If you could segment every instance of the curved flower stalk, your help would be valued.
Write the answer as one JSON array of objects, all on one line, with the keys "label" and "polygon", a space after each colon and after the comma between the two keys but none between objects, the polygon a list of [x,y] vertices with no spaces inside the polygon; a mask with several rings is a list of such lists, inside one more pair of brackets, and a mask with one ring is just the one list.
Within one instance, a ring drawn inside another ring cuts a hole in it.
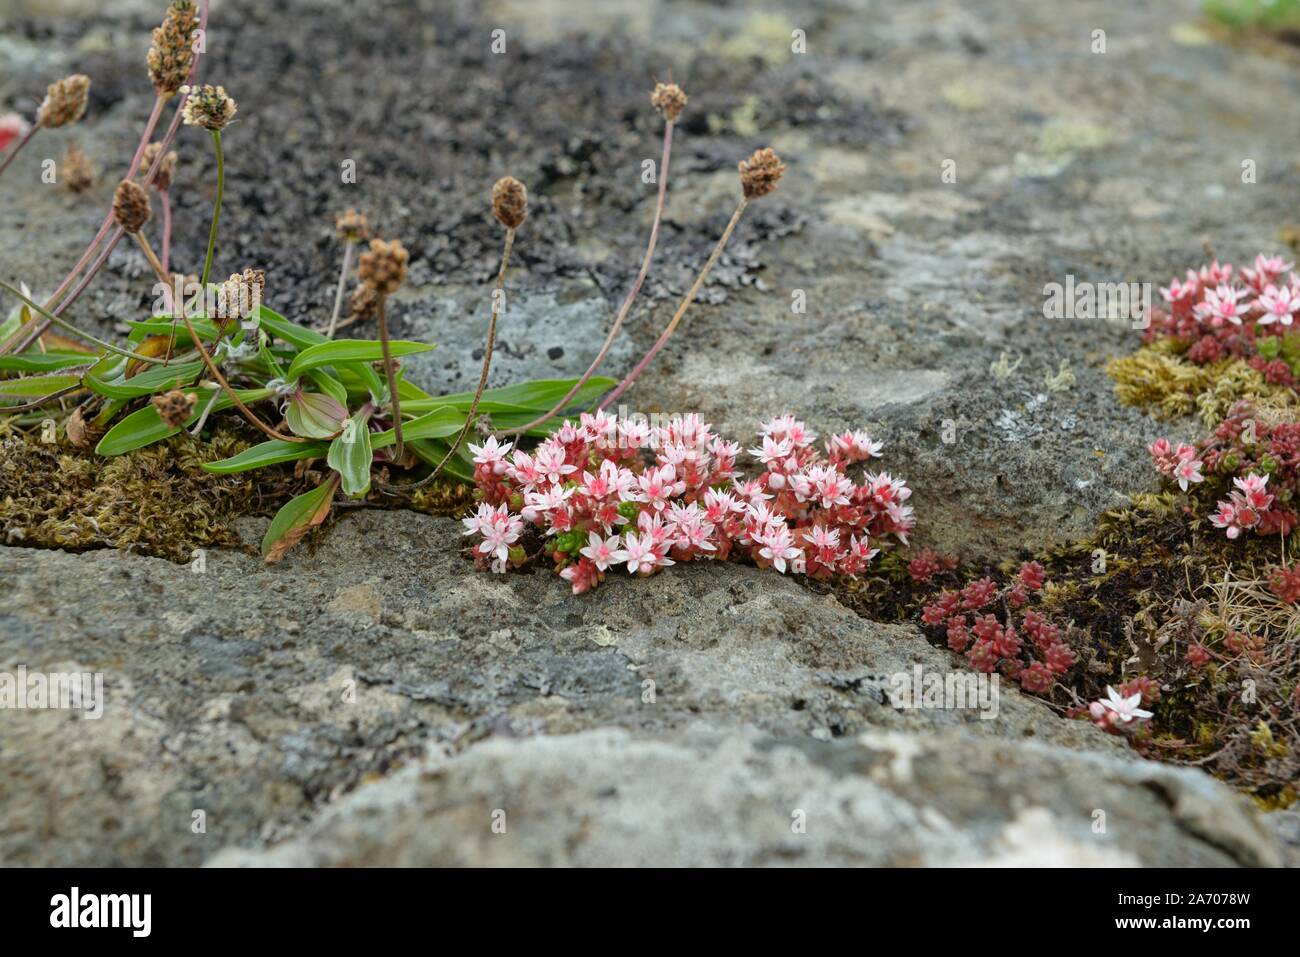
[{"label": "curved flower stalk", "polygon": [[[200,36],[206,31],[210,0],[201,0],[196,19],[194,4],[188,0],[173,0],[161,27],[154,31],[153,40],[147,59],[150,79],[156,94],[155,101],[125,178],[130,179],[136,175],[167,101],[185,84],[194,82],[203,56],[203,47],[195,42],[196,30]],[[77,299],[101,269],[124,234],[115,227],[111,208],[91,242],[73,267],[46,302],[46,308],[60,317]],[[51,320],[44,316],[28,328],[21,329],[0,345],[0,356],[21,352],[26,349],[48,329]],[[176,110],[153,165],[145,174],[145,183],[152,182],[165,158],[179,128],[184,102],[183,98]]]},{"label": "curved flower stalk", "polygon": [[90,84],[90,78],[81,74],[74,74],[50,85],[33,123],[28,126],[19,118],[10,121],[0,142],[7,144],[8,140],[16,138],[16,141],[0,161],[1,176],[16,157],[40,130],[58,128],[76,123],[84,116],[87,107]]},{"label": "curved flower stalk", "polygon": [[516,435],[541,425],[563,411],[569,404],[577,392],[595,373],[606,357],[645,281],[655,252],[666,199],[674,125],[689,98],[678,85],[657,83],[650,99],[665,121],[656,205],[646,250],[636,277],[618,312],[605,340],[593,361],[571,391],[543,416],[521,428],[500,434]]},{"label": "curved flower stalk", "polygon": [[628,375],[600,404],[599,408],[603,411],[619,398],[635,381],[669,340],[701,289],[711,270],[721,255],[742,215],[750,202],[775,190],[785,170],[785,166],[771,148],[765,148],[757,151],[739,164],[742,195],[718,242],[672,318],[658,339]]}]

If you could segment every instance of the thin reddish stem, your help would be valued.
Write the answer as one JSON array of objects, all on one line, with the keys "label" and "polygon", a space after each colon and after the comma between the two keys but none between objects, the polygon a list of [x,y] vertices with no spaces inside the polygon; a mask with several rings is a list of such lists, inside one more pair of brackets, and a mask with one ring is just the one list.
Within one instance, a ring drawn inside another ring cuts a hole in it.
[{"label": "thin reddish stem", "polygon": [[720,256],[748,204],[748,200],[742,197],[716,246],[668,325],[656,342],[632,371],[598,407],[602,411],[619,398],[633,383],[650,363],[670,338],[697,295],[708,275]]},{"label": "thin reddish stem", "polygon": [[648,243],[640,269],[599,352],[586,371],[563,398],[549,411],[535,420],[517,428],[499,432],[503,435],[521,434],[538,427],[557,415],[568,405],[597,370],[607,356],[612,344],[638,295],[648,274],[656,246],[663,212],[665,205],[674,125],[670,120],[665,125],[657,203]]},{"label": "thin reddish stem", "polygon": [[39,123],[34,123],[20,139],[8,152],[0,162],[0,174],[1,176],[17,155],[28,143],[42,127]]}]

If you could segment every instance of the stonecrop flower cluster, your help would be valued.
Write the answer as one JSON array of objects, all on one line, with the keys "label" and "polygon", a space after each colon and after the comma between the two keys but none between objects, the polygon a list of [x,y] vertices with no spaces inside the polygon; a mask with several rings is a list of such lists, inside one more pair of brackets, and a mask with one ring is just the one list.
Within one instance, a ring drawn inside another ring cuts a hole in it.
[{"label": "stonecrop flower cluster", "polygon": [[1046,583],[1045,570],[1037,561],[1022,564],[1014,580],[1002,589],[988,576],[970,583],[960,590],[944,590],[922,610],[922,621],[925,625],[946,630],[948,648],[965,657],[972,669],[985,673],[999,672],[1031,693],[1044,694],[1075,665],[1078,658],[1063,638],[1060,628],[1037,610],[1026,607]]},{"label": "stonecrop flower cluster", "polygon": [[1184,280],[1173,279],[1169,287],[1160,289],[1166,308],[1153,307],[1145,342],[1171,336],[1186,346],[1185,358],[1201,366],[1232,357],[1244,359],[1271,384],[1295,388],[1297,382],[1294,367],[1280,356],[1282,338],[1294,329],[1300,330],[1300,276],[1291,271],[1295,264],[1258,254],[1252,266],[1236,271],[1233,265],[1214,262],[1196,271],[1188,270]]},{"label": "stonecrop flower cluster", "polygon": [[788,414],[761,425],[758,446],[748,451],[763,467],[751,478],[736,470],[741,447],[716,435],[696,414],[678,416],[659,426],[598,412],[581,416],[578,426],[568,421],[530,453],[493,437],[472,446],[479,507],[464,523],[467,535],[479,537],[474,549],[478,565],[500,573],[547,554],[577,595],[597,586],[612,569],[644,577],[681,561],[745,556],[761,567],[822,578],[858,575],[891,539],[905,544],[914,523],[907,484],[885,472],[864,471],[855,482],[849,468],[879,456],[882,445],[860,430],[830,436],[823,455],[806,425]]},{"label": "stonecrop flower cluster", "polygon": [[1300,490],[1300,422],[1269,422],[1265,416],[1257,416],[1249,403],[1235,404],[1227,417],[1208,438],[1192,446],[1181,442],[1176,448],[1164,437],[1149,446],[1157,471],[1177,482],[1184,492],[1193,484],[1204,482],[1208,473],[1227,490],[1227,497],[1220,499],[1208,519],[1215,527],[1223,529],[1228,538],[1236,539],[1245,531],[1266,535],[1289,534],[1298,524],[1293,505]]}]

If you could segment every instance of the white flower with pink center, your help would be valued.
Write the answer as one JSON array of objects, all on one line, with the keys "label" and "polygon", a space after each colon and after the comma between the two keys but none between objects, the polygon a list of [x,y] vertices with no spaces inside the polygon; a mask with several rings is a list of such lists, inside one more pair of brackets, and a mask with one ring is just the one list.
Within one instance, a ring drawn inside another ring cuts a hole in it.
[{"label": "white flower with pink center", "polygon": [[788,562],[803,558],[803,552],[794,544],[789,527],[782,523],[767,526],[758,534],[754,536],[754,541],[762,546],[759,550],[759,555],[768,561],[781,573],[785,573]]},{"label": "white flower with pink center", "polygon": [[537,473],[546,481],[554,483],[562,483],[568,475],[576,471],[578,466],[566,463],[565,447],[552,438],[539,447],[535,458]]},{"label": "white flower with pink center", "polygon": [[627,560],[627,553],[619,548],[620,536],[616,535],[604,539],[598,532],[593,531],[588,534],[588,545],[580,550],[580,554],[591,560],[600,571],[605,571],[612,565],[619,564]]},{"label": "white flower with pink center", "polygon": [[493,473],[499,475],[504,474],[508,467],[505,457],[512,449],[513,443],[507,442],[501,445],[495,436],[489,436],[480,447],[469,443],[468,448],[472,454],[474,463],[483,466],[490,467]]},{"label": "white flower with pink center", "polygon": [[1216,326],[1222,326],[1225,322],[1240,326],[1254,305],[1243,300],[1251,294],[1249,290],[1231,286],[1227,284],[1222,284],[1213,289],[1206,289],[1204,301],[1194,308],[1194,313],[1197,318]]},{"label": "white flower with pink center", "polygon": [[685,483],[677,481],[675,469],[670,465],[665,465],[658,468],[648,470],[638,477],[639,493],[636,500],[648,504],[652,509],[659,510],[666,506],[670,498],[684,491]]},{"label": "white flower with pink center", "polygon": [[1300,292],[1288,285],[1279,288],[1271,283],[1264,288],[1257,301],[1257,305],[1264,311],[1258,320],[1259,325],[1268,325],[1276,323],[1286,326],[1292,325],[1295,313],[1300,312]]}]

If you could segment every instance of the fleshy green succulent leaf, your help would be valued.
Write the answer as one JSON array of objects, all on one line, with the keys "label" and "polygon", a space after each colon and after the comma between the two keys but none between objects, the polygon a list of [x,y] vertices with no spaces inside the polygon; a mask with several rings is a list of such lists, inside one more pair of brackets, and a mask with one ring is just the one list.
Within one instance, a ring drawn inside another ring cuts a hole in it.
[{"label": "fleshy green succulent leaf", "polygon": [[371,467],[373,460],[373,451],[368,424],[371,413],[367,408],[357,412],[347,423],[340,434],[330,443],[327,456],[327,464],[340,474],[342,490],[349,496],[358,497],[369,491],[371,480]]},{"label": "fleshy green succulent leaf", "polygon": [[214,462],[202,464],[205,470],[219,474],[230,474],[313,457],[323,457],[329,448],[326,443],[317,441],[305,442],[289,442],[272,438],[231,457]]},{"label": "fleshy green succulent leaf", "polygon": [[297,496],[282,506],[273,519],[262,541],[261,552],[268,563],[278,562],[288,550],[301,539],[312,526],[321,524],[328,514],[335,492],[339,486],[339,476],[332,474],[315,489]]},{"label": "fleshy green succulent leaf", "polygon": [[297,435],[315,439],[332,439],[339,434],[348,418],[347,408],[333,397],[322,393],[298,392],[289,400],[285,416],[289,429]]},{"label": "fleshy green succulent leaf", "polygon": [[[293,360],[286,374],[286,381],[294,382],[306,371],[323,366],[376,362],[384,357],[381,343],[369,340],[341,339],[316,344],[305,349]],[[433,345],[403,340],[396,340],[389,343],[392,357],[400,357],[430,351]]]}]

